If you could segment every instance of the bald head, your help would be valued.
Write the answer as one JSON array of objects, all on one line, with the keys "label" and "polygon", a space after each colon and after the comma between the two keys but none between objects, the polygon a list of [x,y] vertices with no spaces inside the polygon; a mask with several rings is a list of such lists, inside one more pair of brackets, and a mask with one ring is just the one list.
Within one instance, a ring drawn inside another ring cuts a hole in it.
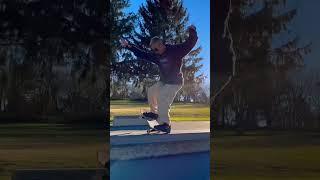
[{"label": "bald head", "polygon": [[153,52],[157,53],[155,54],[160,54],[160,55],[164,53],[166,49],[166,48],[165,44],[164,44],[162,39],[157,36],[153,37],[150,41],[150,46]]}]

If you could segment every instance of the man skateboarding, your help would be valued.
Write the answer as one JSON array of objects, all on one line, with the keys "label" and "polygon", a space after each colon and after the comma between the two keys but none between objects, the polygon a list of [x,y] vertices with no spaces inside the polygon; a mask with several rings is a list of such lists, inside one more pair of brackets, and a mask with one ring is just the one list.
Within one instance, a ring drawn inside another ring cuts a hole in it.
[{"label": "man skateboarding", "polygon": [[163,40],[158,37],[153,37],[150,42],[150,47],[152,51],[145,51],[140,49],[134,45],[123,39],[119,41],[123,47],[131,51],[139,58],[153,63],[159,66],[160,74],[160,81],[151,86],[148,90],[148,102],[150,106],[150,112],[143,113],[143,116],[149,119],[156,119],[159,125],[155,126],[154,129],[165,132],[170,133],[171,127],[169,116],[170,107],[177,93],[182,87],[184,83],[183,75],[181,70],[182,64],[182,60],[192,49],[195,45],[198,38],[196,29],[193,25],[188,28],[189,36],[187,40],[180,44],[173,45],[164,43]]}]

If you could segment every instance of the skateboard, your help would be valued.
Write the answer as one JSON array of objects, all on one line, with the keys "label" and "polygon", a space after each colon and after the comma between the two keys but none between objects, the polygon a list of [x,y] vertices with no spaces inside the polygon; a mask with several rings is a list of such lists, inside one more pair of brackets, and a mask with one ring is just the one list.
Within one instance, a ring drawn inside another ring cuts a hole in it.
[{"label": "skateboard", "polygon": [[159,125],[157,121],[155,120],[147,120],[147,122],[149,126],[148,131],[147,129],[147,134],[156,133],[158,133],[163,132],[154,128],[155,126]]},{"label": "skateboard", "polygon": [[154,128],[155,126],[159,125],[159,124],[156,119],[150,119],[143,116],[143,114],[142,112],[140,118],[146,120],[148,124],[147,134],[151,134],[155,133],[158,134],[168,134],[168,133],[158,130]]}]

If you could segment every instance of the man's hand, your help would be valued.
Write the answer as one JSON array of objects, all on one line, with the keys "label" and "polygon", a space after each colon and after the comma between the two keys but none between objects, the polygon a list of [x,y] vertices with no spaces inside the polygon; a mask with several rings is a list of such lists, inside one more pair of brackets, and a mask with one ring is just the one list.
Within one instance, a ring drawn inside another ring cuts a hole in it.
[{"label": "man's hand", "polygon": [[129,47],[130,49],[131,46],[128,42],[128,41],[124,39],[120,39],[119,41],[122,47],[127,48],[125,47]]},{"label": "man's hand", "polygon": [[188,27],[189,32],[191,30],[196,31],[196,27],[193,25],[192,25]]}]

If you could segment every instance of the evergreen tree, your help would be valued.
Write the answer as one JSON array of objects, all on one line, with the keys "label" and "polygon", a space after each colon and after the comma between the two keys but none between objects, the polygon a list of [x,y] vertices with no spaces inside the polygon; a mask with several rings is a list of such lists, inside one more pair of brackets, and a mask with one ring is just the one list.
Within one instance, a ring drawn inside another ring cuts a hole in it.
[{"label": "evergreen tree", "polygon": [[[286,5],[286,0],[265,0],[261,1],[241,0],[230,0],[230,6],[228,23],[224,25],[227,32],[227,37],[232,47],[232,54],[236,61],[234,67],[235,77],[229,89],[225,91],[228,95],[225,94],[224,101],[219,101],[224,107],[219,108],[231,108],[235,113],[235,119],[240,129],[257,126],[257,113],[262,111],[267,122],[268,127],[272,127],[272,119],[277,119],[272,114],[274,107],[273,101],[275,96],[278,96],[279,89],[276,85],[280,83],[290,82],[286,74],[291,70],[300,67],[303,63],[303,56],[310,51],[310,44],[303,47],[298,47],[298,42],[296,37],[290,37],[284,44],[278,45],[273,44],[273,39],[277,34],[288,32],[288,24],[292,21],[296,14],[296,9],[285,11],[280,9]],[[262,102],[260,98],[264,99]]]},{"label": "evergreen tree", "polygon": [[110,52],[109,61],[111,66],[110,77],[111,81],[110,84],[112,92],[110,92],[111,97],[118,97],[118,91],[126,87],[120,86],[125,84],[129,81],[131,76],[129,72],[132,70],[128,64],[128,59],[132,59],[132,55],[126,51],[119,48],[120,46],[119,41],[122,37],[126,37],[130,36],[133,32],[134,24],[136,16],[132,14],[127,14],[123,11],[130,5],[128,0],[111,0],[110,3],[109,21],[110,27]]},{"label": "evergreen tree", "polygon": [[[147,49],[149,46],[150,39],[155,36],[162,38],[167,43],[175,44],[178,43],[182,43],[187,37],[186,29],[189,21],[188,13],[181,0],[172,0],[165,4],[166,5],[160,4],[164,1],[150,0],[146,0],[146,4],[141,6],[139,10],[139,28],[136,32],[133,41],[136,45],[142,49]],[[202,66],[201,64],[202,58],[198,57],[202,47],[198,47],[192,51],[185,57],[182,69],[185,79],[185,85],[182,91],[177,97],[183,96],[186,101],[190,101],[196,92],[197,83],[203,80],[204,76],[198,73]],[[133,72],[135,76],[134,83],[143,86],[143,93],[146,93],[146,88],[156,81],[158,74],[158,69],[153,65],[140,61],[136,61],[132,65],[136,71]]]},{"label": "evergreen tree", "polygon": [[136,17],[131,13],[127,14],[124,12],[126,8],[128,8],[130,4],[129,5],[129,0],[111,0],[110,3],[109,19],[110,35],[111,59],[111,63],[115,63],[121,60],[121,55],[122,51],[119,51],[119,41],[123,36],[127,36],[131,34],[133,30],[134,26],[134,21]]},{"label": "evergreen tree", "polygon": [[[33,111],[44,113],[54,112],[57,107],[57,89],[64,85],[57,83],[57,74],[54,69],[58,66],[62,66],[66,69],[71,66],[72,72],[66,79],[72,78],[74,86],[71,93],[74,98],[70,106],[75,107],[76,101],[85,102],[81,106],[91,104],[95,111],[105,111],[106,107],[106,95],[108,80],[106,72],[106,55],[108,50],[106,46],[107,26],[106,14],[108,5],[107,1],[92,0],[77,0],[69,1],[51,0],[34,1],[0,0],[0,45],[6,52],[6,59],[9,65],[7,76],[7,95],[8,101],[7,110],[11,112],[16,112],[24,109],[18,106],[18,104],[29,103],[28,99],[32,96],[32,103],[36,105]],[[86,93],[95,95],[93,96],[85,96]],[[95,89],[100,93],[91,93]],[[25,112],[30,114],[32,112],[25,109]],[[80,92],[81,96],[74,96]],[[90,84],[91,88],[83,88],[89,86]],[[30,108],[30,104],[25,106]]]}]

